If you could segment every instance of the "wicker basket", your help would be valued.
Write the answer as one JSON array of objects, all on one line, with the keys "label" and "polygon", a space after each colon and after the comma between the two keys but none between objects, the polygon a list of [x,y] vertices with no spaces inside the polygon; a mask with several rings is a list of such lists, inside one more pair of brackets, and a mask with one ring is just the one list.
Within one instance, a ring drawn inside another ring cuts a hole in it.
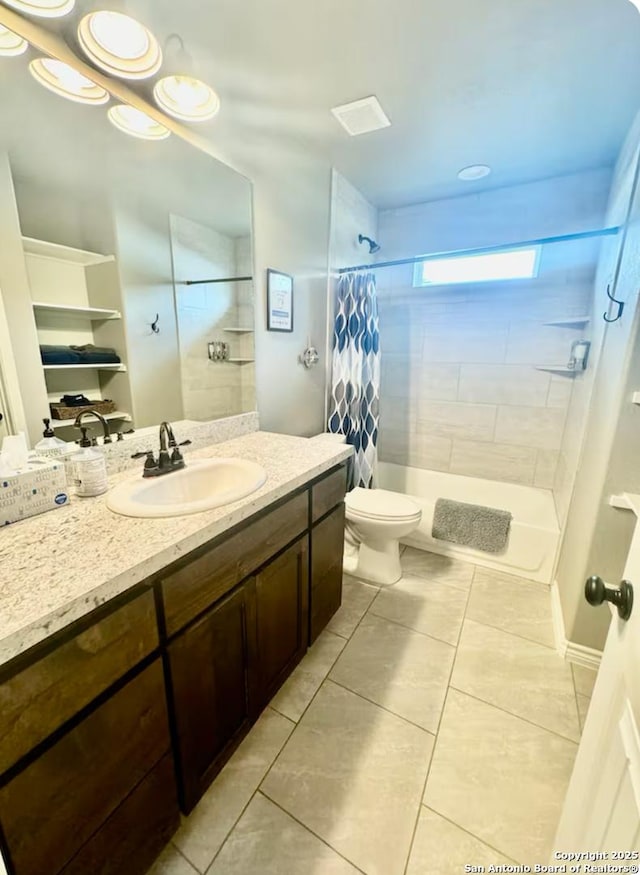
[{"label": "wicker basket", "polygon": [[116,405],[114,401],[107,400],[91,402],[91,405],[69,407],[59,403],[50,403],[51,415],[53,419],[60,420],[69,420],[74,419],[80,414],[86,411],[93,410],[103,415],[110,414],[116,410]]}]

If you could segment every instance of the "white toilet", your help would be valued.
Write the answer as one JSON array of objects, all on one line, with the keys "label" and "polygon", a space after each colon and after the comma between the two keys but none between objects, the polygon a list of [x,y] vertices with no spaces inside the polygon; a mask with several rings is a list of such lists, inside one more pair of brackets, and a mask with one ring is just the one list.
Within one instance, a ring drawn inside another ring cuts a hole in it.
[{"label": "white toilet", "polygon": [[423,513],[416,503],[402,494],[379,489],[366,489],[357,487],[345,496],[346,520],[344,566],[345,573],[381,585],[388,585],[397,582],[402,575],[399,548],[400,539],[407,536],[418,528]]}]

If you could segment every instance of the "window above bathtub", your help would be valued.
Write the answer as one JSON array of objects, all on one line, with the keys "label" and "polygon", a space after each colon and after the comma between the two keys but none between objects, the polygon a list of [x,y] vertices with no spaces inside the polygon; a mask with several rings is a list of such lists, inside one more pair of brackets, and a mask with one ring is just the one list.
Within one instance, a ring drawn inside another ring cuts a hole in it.
[{"label": "window above bathtub", "polygon": [[414,269],[414,287],[424,287],[440,285],[465,284],[535,278],[538,274],[541,250],[540,246],[526,248],[495,250],[475,255],[447,256],[436,256],[417,263]]}]

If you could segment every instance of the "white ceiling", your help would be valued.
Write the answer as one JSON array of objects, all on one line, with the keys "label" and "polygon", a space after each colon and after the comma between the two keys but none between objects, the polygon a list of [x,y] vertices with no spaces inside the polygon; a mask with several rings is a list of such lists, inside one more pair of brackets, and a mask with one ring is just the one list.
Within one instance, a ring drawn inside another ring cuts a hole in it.
[{"label": "white ceiling", "polygon": [[[397,206],[612,164],[640,103],[640,13],[626,0],[320,0],[127,0],[126,6],[163,38],[174,30],[182,35],[194,60],[194,70],[219,90],[223,106],[218,118],[206,126],[207,132],[246,164],[269,161],[263,152],[277,143],[305,142],[320,152],[380,207]],[[376,93],[393,127],[351,140],[330,114],[330,107]],[[457,181],[457,170],[471,163],[489,163],[495,171],[488,180],[470,184]]]},{"label": "white ceiling", "polygon": [[[218,118],[199,127],[237,167],[268,173],[270,163],[294,162],[302,150],[313,150],[338,169],[378,207],[391,207],[463,194],[613,164],[625,134],[640,106],[640,13],[626,0],[294,0],[78,0],[78,13],[97,6],[122,7],[145,22],[163,42],[174,31],[182,36],[193,59],[193,72],[210,82],[221,95],[222,108]],[[358,138],[349,138],[331,114],[330,107],[376,93],[393,126]],[[463,183],[455,178],[459,169],[474,162],[491,164],[494,174],[481,182]],[[72,30],[72,17],[45,25]]]}]

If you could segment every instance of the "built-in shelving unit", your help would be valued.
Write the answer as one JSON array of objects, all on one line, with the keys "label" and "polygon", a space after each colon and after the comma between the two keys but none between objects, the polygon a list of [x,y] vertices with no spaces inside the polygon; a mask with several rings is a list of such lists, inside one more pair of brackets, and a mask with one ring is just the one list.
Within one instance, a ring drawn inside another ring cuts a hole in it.
[{"label": "built-in shelving unit", "polygon": [[45,313],[58,314],[65,317],[85,319],[92,321],[117,320],[122,318],[120,311],[91,307],[82,307],[42,302],[33,302],[32,305],[35,313]]},{"label": "built-in shelving unit", "polygon": [[[131,418],[130,414],[119,411],[115,411],[108,414],[103,414],[104,419],[108,421],[121,421],[130,422],[132,418]],[[73,427],[75,420],[73,419],[69,419],[65,420],[51,420],[50,424],[52,429],[56,430]]]},{"label": "built-in shelving unit", "polygon": [[580,327],[589,324],[591,320],[591,316],[574,316],[572,317],[567,317],[562,319],[549,321],[543,324],[547,326],[568,327]]},{"label": "built-in shelving unit", "polygon": [[85,267],[93,265],[115,262],[115,256],[101,254],[27,237],[23,237],[22,241],[25,254],[49,259],[63,263],[77,265]]}]

